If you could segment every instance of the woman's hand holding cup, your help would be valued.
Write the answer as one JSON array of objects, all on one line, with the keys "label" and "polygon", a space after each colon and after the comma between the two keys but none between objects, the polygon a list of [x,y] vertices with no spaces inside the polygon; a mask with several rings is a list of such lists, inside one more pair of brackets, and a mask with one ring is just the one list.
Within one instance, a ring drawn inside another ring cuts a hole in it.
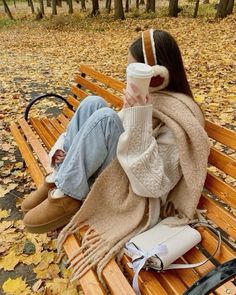
[{"label": "woman's hand holding cup", "polygon": [[149,94],[148,96],[148,91],[151,79],[153,76],[153,72],[152,67],[146,64],[142,63],[130,63],[127,68],[126,70],[127,78],[127,86],[125,90],[124,91],[124,108],[138,106],[144,106],[150,104],[151,104]]},{"label": "woman's hand holding cup", "polygon": [[139,89],[135,84],[131,83],[129,89],[125,89],[123,90],[124,96],[124,103],[123,107],[125,108],[139,106],[144,106],[149,105],[152,103],[149,95],[147,94],[145,98],[140,92]]}]

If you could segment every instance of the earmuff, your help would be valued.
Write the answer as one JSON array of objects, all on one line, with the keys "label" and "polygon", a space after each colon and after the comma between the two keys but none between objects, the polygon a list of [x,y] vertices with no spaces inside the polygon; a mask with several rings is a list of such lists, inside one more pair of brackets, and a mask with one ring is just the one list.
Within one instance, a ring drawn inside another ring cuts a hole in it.
[{"label": "earmuff", "polygon": [[154,75],[150,83],[150,87],[154,87],[158,90],[164,89],[164,88],[168,86],[169,82],[169,72],[167,68],[163,66],[157,64],[156,52],[154,39],[153,35],[155,30],[151,29],[143,32],[142,33],[142,43],[144,59],[145,63],[151,66],[152,66],[153,71]]}]

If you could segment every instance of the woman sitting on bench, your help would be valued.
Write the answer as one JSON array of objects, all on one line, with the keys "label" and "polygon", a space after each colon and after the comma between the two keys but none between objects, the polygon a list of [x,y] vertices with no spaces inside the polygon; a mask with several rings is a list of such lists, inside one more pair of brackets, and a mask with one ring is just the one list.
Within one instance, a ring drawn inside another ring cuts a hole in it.
[{"label": "woman sitting on bench", "polygon": [[54,172],[47,176],[41,187],[26,198],[21,207],[24,213],[24,223],[27,230],[34,233],[43,233],[57,229],[69,223],[61,232],[58,241],[59,249],[69,234],[88,224],[90,227],[85,236],[88,257],[93,257],[92,262],[85,257],[75,276],[80,278],[86,270],[96,264],[99,272],[105,266],[109,259],[121,250],[125,242],[135,235],[158,223],[161,217],[174,216],[176,225],[186,223],[194,217],[206,176],[209,151],[210,147],[208,137],[204,129],[204,117],[199,107],[194,100],[185,72],[179,48],[175,40],[169,33],[159,30],[148,30],[129,47],[128,63],[139,62],[154,66],[155,77],[151,79],[149,94],[144,100],[133,85],[134,93],[126,89],[124,93],[124,106],[121,112],[117,113],[109,107],[103,98],[96,96],[89,96],[82,101],[69,124],[66,133],[62,134],[50,152],[50,157]]}]

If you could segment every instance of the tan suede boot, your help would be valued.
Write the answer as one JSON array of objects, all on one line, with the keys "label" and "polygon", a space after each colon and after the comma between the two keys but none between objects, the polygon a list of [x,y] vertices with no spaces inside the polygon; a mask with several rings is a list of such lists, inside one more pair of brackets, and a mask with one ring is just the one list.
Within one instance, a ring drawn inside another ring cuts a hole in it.
[{"label": "tan suede boot", "polygon": [[71,197],[65,196],[58,198],[52,198],[53,189],[48,192],[48,198],[36,207],[29,211],[24,217],[23,221],[25,225],[26,230],[32,233],[43,233],[55,230],[67,224],[70,220],[73,215],[78,211],[82,204],[82,202]]},{"label": "tan suede boot", "polygon": [[50,189],[52,189],[56,187],[54,183],[47,183],[45,179],[44,182],[36,191],[34,191],[23,201],[21,205],[21,211],[22,209],[23,213],[27,213],[30,210],[37,206],[42,202],[48,197],[48,193]]}]

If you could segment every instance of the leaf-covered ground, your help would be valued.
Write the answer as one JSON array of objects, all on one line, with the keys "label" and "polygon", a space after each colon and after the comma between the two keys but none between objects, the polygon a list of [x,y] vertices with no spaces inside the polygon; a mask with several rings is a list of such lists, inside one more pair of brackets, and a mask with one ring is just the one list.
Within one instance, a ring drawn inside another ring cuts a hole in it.
[{"label": "leaf-covered ground", "polygon": [[127,61],[127,48],[133,40],[141,35],[137,28],[145,29],[153,27],[169,31],[177,40],[181,49],[188,76],[196,99],[201,105],[207,119],[232,129],[236,129],[236,79],[235,75],[236,61],[236,17],[233,15],[221,21],[201,19],[181,18],[172,19],[168,18],[158,18],[150,20],[142,20],[128,19],[124,21],[113,21],[107,17],[103,17],[83,19],[78,17],[76,25],[71,25],[66,17],[39,22],[25,22],[24,24],[0,30],[0,120],[0,129],[1,133],[0,142],[1,149],[0,156],[0,256],[0,294],[54,294],[73,295],[80,291],[68,282],[69,273],[65,267],[65,259],[58,265],[55,260],[55,240],[57,233],[34,235],[25,232],[21,219],[22,216],[18,209],[23,197],[33,189],[34,185],[23,165],[20,155],[8,128],[10,122],[20,117],[30,99],[40,94],[48,92],[56,92],[63,95],[67,93],[80,64],[84,63],[92,66],[96,69],[112,76],[123,80]]}]

